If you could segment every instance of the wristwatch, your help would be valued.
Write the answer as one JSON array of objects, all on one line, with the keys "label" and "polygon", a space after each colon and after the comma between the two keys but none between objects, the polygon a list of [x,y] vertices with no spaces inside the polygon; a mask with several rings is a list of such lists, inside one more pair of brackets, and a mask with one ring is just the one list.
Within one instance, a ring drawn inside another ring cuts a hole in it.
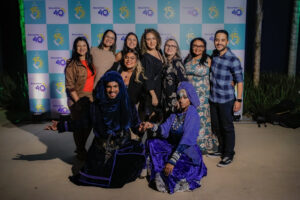
[{"label": "wristwatch", "polygon": [[236,101],[241,102],[242,102],[242,99],[236,99]]}]

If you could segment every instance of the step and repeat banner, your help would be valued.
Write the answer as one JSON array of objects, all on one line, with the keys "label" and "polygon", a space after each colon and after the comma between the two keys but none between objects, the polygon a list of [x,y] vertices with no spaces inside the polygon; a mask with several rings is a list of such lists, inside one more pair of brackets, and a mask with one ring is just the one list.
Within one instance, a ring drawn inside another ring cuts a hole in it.
[{"label": "step and repeat banner", "polygon": [[106,29],[112,29],[116,31],[117,35],[117,50],[122,49],[125,36],[129,32],[135,32],[140,38],[145,28],[154,28],[160,32],[163,43],[169,38],[175,38],[179,43],[183,57],[188,54],[190,41],[196,37],[203,37],[207,42],[207,51],[210,54],[214,48],[213,40],[215,31],[222,29],[226,29],[229,33],[230,47],[240,60],[244,67],[245,39],[246,7],[247,0],[24,0],[27,60],[29,96],[31,112],[36,113],[50,112],[52,116],[56,116],[69,113],[66,101],[64,68],[66,67],[66,61],[70,58],[73,42],[77,36],[85,36],[91,46],[98,46]]}]

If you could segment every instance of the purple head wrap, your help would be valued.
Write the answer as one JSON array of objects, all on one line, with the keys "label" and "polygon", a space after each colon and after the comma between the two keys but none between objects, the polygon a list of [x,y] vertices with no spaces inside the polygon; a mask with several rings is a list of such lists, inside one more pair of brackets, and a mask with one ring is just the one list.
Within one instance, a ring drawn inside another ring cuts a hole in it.
[{"label": "purple head wrap", "polygon": [[196,108],[200,105],[200,103],[199,98],[193,85],[187,81],[183,81],[182,83],[181,81],[177,89],[177,95],[180,91],[180,90],[184,89],[185,90],[190,101],[192,105]]}]

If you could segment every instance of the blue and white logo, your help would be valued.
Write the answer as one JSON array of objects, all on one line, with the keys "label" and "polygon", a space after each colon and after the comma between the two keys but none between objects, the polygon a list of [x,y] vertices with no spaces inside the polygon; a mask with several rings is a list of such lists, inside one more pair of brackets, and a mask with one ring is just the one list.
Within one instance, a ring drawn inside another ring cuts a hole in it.
[{"label": "blue and white logo", "polygon": [[65,86],[65,75],[63,74],[50,74],[50,84],[51,88],[50,95],[51,98],[64,98],[66,97]]},{"label": "blue and white logo", "polygon": [[50,105],[49,99],[30,99],[29,101],[30,107],[30,111],[33,113],[44,113],[50,111],[50,107],[49,103]]},{"label": "blue and white logo", "polygon": [[225,24],[224,27],[228,32],[229,34],[229,47],[234,50],[241,50],[245,48],[245,24]]},{"label": "blue and white logo", "polygon": [[96,0],[91,0],[91,23],[94,24],[112,24],[113,22],[113,5],[111,0],[100,0],[102,1]]},{"label": "blue and white logo", "polygon": [[26,49],[29,50],[47,50],[47,36],[46,25],[42,24],[27,24],[25,25],[26,33]]},{"label": "blue and white logo", "polygon": [[46,1],[46,8],[47,20],[47,24],[68,24],[69,13],[68,12],[68,0],[52,0],[50,1]]}]

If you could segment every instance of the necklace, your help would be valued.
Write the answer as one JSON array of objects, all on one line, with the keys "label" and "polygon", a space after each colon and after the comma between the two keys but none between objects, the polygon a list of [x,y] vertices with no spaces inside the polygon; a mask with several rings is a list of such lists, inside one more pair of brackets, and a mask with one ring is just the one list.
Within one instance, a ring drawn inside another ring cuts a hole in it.
[{"label": "necklace", "polygon": [[176,130],[182,126],[184,122],[186,114],[185,112],[184,114],[176,115],[176,117],[172,125],[172,129],[175,130]]}]

